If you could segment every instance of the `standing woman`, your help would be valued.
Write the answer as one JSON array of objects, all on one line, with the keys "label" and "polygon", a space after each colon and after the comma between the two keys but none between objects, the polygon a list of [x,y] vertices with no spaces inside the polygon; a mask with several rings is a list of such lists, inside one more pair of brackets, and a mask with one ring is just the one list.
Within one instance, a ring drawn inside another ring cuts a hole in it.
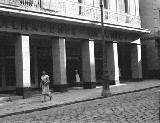
[{"label": "standing woman", "polygon": [[49,87],[50,79],[49,81],[49,77],[50,76],[46,75],[46,71],[43,70],[42,73],[40,85],[42,88],[42,93],[44,96],[44,101],[43,102],[47,101],[46,100],[46,96],[48,96],[50,98],[50,102],[52,100],[51,91],[50,93]]},{"label": "standing woman", "polygon": [[78,70],[75,70],[75,74],[76,82],[80,82],[80,77],[78,73]]}]

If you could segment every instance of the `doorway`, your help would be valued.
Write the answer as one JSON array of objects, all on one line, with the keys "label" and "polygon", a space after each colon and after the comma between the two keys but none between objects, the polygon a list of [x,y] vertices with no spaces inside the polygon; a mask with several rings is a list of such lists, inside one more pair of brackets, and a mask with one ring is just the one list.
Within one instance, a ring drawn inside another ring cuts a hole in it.
[{"label": "doorway", "polygon": [[70,85],[73,81],[74,83],[76,79],[75,76],[75,70],[77,70],[80,76],[81,74],[81,64],[80,66],[81,63],[79,58],[78,57],[76,58],[67,58],[67,81]]},{"label": "doorway", "polygon": [[52,48],[50,47],[39,47],[37,48],[37,52],[38,58],[37,56],[38,60],[38,87],[40,87],[40,83],[41,79],[42,71],[45,70],[47,75],[49,75],[51,83],[50,81],[50,87],[53,87],[53,67],[52,52]]},{"label": "doorway", "polygon": [[131,47],[131,44],[127,43],[119,43],[118,46],[118,59],[119,63],[117,64],[119,64],[120,76],[120,80],[131,80],[132,76],[131,71],[131,49],[130,51]]},{"label": "doorway", "polygon": [[70,38],[70,41],[69,38],[67,43],[66,41],[66,65],[67,77],[67,81],[68,85],[72,87],[75,86],[76,86],[76,76],[75,78],[76,74],[75,70],[77,70],[80,77],[80,80],[82,80],[82,70],[81,65],[82,67],[81,63],[82,65],[81,58],[81,46],[80,41],[75,40],[71,39],[73,40],[72,42]]}]

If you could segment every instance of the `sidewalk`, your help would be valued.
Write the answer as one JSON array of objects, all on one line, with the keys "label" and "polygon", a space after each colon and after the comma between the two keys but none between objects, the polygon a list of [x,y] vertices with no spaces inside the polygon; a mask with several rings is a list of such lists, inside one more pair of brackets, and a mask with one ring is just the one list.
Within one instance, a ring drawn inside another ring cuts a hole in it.
[{"label": "sidewalk", "polygon": [[[85,89],[85,90],[81,88],[70,88],[68,92],[62,93],[56,92],[52,94],[53,96],[53,100],[51,101],[50,102],[48,98],[48,101],[44,103],[42,103],[43,98],[41,94],[32,94],[34,95],[30,98],[26,99],[19,99],[12,102],[0,103],[0,118],[16,114],[28,113],[29,112],[47,109],[49,108],[61,106],[73,103],[77,103],[79,102],[91,100],[99,98],[103,98],[101,96],[102,87],[101,86],[97,86],[97,88],[93,89]],[[128,92],[138,91],[142,90],[156,87],[160,87],[160,80],[143,80],[145,81],[137,82],[129,82],[123,83],[119,85],[114,85],[110,86],[110,89],[113,96],[119,94],[130,93]]]}]

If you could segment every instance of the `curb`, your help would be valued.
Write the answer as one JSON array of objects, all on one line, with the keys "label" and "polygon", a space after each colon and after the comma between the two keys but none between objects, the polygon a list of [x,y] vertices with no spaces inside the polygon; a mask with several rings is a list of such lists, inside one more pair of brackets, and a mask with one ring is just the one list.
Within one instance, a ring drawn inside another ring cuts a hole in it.
[{"label": "curb", "polygon": [[[0,118],[3,118],[9,116],[22,114],[29,113],[37,111],[41,111],[46,110],[51,108],[55,108],[64,106],[83,102],[91,101],[99,99],[109,98],[107,97],[104,97],[100,96],[98,97],[93,98],[89,99],[86,99],[78,101],[68,102],[70,103],[58,104],[50,106],[42,107],[28,110],[16,112],[3,115],[0,115]],[[111,97],[120,95],[127,94],[137,92],[146,91],[144,90],[152,89],[160,87],[160,86],[153,86],[155,87],[150,87],[137,90],[130,91],[117,93],[113,94],[110,95],[112,96],[108,96]]]}]

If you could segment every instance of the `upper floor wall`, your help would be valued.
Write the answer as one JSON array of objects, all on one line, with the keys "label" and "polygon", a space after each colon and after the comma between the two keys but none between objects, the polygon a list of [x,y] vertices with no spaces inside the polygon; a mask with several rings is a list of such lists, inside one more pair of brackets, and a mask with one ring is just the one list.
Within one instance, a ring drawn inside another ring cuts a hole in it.
[{"label": "upper floor wall", "polygon": [[115,12],[123,14],[128,14],[132,15],[139,16],[139,0],[103,0],[104,5],[104,9],[105,8]]},{"label": "upper floor wall", "polygon": [[141,26],[144,28],[146,28],[150,30],[151,32],[151,34],[157,35],[160,30],[160,0],[140,0],[140,10],[141,22]]},{"label": "upper floor wall", "polygon": [[155,10],[154,10],[156,14],[156,28],[158,29],[154,30],[159,32],[160,30],[160,0],[155,0]]},{"label": "upper floor wall", "polygon": [[[37,13],[49,14],[53,16],[62,16],[65,18],[74,18],[76,22],[76,20],[87,20],[91,22],[91,23],[95,22],[95,24],[100,23],[101,17],[100,4],[100,0],[0,0],[0,11],[4,10],[3,9],[3,8],[18,9],[21,11],[25,10],[26,11],[31,11],[34,13],[39,12]],[[104,23],[130,27],[136,28],[140,28],[141,27],[141,23],[139,15],[139,0],[103,0],[104,8]],[[23,14],[23,13],[24,12],[20,13]]]}]

